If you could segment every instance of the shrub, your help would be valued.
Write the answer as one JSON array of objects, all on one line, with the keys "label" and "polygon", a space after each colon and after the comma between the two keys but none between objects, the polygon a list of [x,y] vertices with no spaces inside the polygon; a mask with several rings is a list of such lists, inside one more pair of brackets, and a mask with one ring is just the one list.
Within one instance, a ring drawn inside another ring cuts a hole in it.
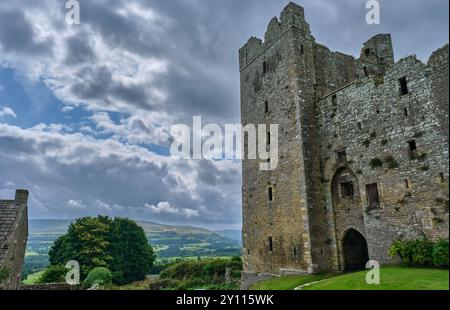
[{"label": "shrub", "polygon": [[377,167],[382,167],[383,163],[384,162],[380,159],[378,158],[374,158],[370,161],[370,165],[372,169],[379,168]]},{"label": "shrub", "polygon": [[386,156],[384,159],[384,160],[387,164],[389,169],[395,169],[399,167],[399,164],[393,156]]},{"label": "shrub", "polygon": [[440,240],[434,244],[432,253],[433,263],[436,267],[443,268],[448,268],[449,266],[449,241],[447,240]]},{"label": "shrub", "polygon": [[110,271],[106,268],[102,267],[97,267],[90,271],[88,275],[84,281],[83,280],[82,287],[83,289],[87,289],[95,285],[103,286],[107,286],[111,285],[112,281],[112,275]]},{"label": "shrub", "polygon": [[51,265],[46,269],[37,282],[40,283],[62,283],[66,281],[65,278],[66,274],[71,270],[67,268],[63,265]]},{"label": "shrub", "polygon": [[8,268],[6,267],[0,267],[0,283],[6,279],[7,278],[8,278],[10,272]]},{"label": "shrub", "polygon": [[409,266],[422,267],[439,266],[435,262],[445,264],[445,259],[448,265],[448,240],[447,243],[447,254],[445,254],[445,242],[439,242],[439,246],[431,242],[426,239],[419,239],[421,240],[403,241],[395,241],[390,249],[389,254],[392,257],[399,257],[404,265]]}]

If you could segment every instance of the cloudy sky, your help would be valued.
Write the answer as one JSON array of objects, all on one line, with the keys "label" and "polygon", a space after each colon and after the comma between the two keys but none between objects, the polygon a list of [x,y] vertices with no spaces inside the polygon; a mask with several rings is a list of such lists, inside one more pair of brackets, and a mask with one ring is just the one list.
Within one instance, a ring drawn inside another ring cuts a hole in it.
[{"label": "cloudy sky", "polygon": [[[263,37],[268,21],[279,14],[288,1],[272,0],[80,0],[81,24],[70,26],[65,21],[65,0],[10,0],[0,2],[0,198],[12,198],[15,188],[28,188],[31,193],[29,204],[30,218],[68,218],[101,214],[177,224],[196,225],[214,229],[239,228],[241,223],[241,188],[240,163],[231,161],[176,161],[169,156],[169,126],[181,122],[191,124],[193,115],[201,115],[204,120],[222,124],[239,122],[239,78],[237,52],[250,36]],[[370,36],[383,32],[392,32],[396,59],[412,54],[426,62],[431,52],[448,42],[448,0],[421,0],[381,1],[381,25],[370,26],[365,23],[365,0],[301,0],[297,3],[305,7],[306,17],[317,40],[333,49],[357,56],[362,45]]]}]

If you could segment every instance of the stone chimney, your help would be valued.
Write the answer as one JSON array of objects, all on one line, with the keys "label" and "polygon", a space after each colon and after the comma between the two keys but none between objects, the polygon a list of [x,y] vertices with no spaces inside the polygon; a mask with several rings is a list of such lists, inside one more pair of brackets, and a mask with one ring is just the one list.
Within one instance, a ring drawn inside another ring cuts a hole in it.
[{"label": "stone chimney", "polygon": [[26,205],[28,200],[28,196],[29,194],[28,190],[21,189],[17,189],[15,195],[15,204],[18,205]]}]

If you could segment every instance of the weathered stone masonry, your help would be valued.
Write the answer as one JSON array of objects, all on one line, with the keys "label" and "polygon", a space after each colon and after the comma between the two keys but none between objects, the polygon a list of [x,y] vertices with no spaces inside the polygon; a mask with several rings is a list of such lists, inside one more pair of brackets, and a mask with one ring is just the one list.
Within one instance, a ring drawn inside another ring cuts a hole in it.
[{"label": "weathered stone masonry", "polygon": [[253,279],[273,274],[346,270],[357,258],[353,252],[358,252],[363,244],[355,245],[356,239],[349,240],[350,236],[359,235],[366,245],[368,256],[383,263],[389,263],[388,250],[394,240],[424,237],[432,239],[448,238],[449,219],[448,214],[448,45],[436,51],[426,65],[412,56],[394,62],[394,54],[390,34],[379,34],[365,43],[359,59],[337,52],[332,52],[326,47],[315,42],[300,6],[290,3],[283,11],[279,20],[275,18],[270,21],[264,41],[252,37],[239,51],[241,78],[241,111],[243,124],[279,124],[279,167],[272,171],[259,171],[259,160],[243,160],[243,238],[245,274]]},{"label": "weathered stone masonry", "polygon": [[0,290],[5,289],[18,289],[20,283],[28,235],[28,220],[27,211],[28,191],[24,190],[17,190],[15,196],[15,200],[0,200],[0,268],[4,273],[6,270],[6,278],[0,279]]}]

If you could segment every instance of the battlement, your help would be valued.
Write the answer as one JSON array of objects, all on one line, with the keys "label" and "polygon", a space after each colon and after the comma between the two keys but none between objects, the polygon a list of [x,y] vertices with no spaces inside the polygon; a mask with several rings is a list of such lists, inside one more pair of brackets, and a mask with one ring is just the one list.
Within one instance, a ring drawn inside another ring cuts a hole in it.
[{"label": "battlement", "polygon": [[273,17],[269,23],[264,37],[264,41],[255,37],[251,37],[245,45],[239,50],[240,68],[242,69],[250,63],[287,32],[294,27],[303,31],[305,34],[310,35],[310,29],[308,24],[305,19],[304,8],[292,2],[291,2],[282,11],[279,18]]}]

